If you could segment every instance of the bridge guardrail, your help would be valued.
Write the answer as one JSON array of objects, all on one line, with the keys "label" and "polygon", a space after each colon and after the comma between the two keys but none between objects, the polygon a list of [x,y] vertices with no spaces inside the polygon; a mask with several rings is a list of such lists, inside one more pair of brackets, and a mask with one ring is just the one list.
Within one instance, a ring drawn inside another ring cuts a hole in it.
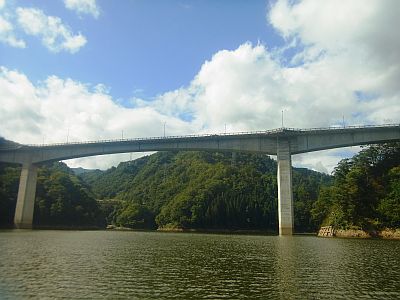
[{"label": "bridge guardrail", "polygon": [[166,140],[170,140],[186,138],[198,138],[220,136],[248,135],[261,134],[272,134],[281,132],[285,131],[294,132],[328,131],[353,129],[374,128],[400,127],[400,124],[384,124],[380,125],[353,125],[340,127],[338,126],[325,127],[305,128],[300,128],[286,127],[273,129],[269,130],[259,131],[253,131],[233,132],[225,133],[189,135],[176,136],[154,137],[141,138],[117,139],[111,139],[91,141],[73,142],[61,143],[39,144],[25,144],[15,148],[1,149],[0,150],[8,150],[17,149],[25,146],[30,147],[48,147],[74,145],[92,144],[99,143],[127,142],[143,141]]}]

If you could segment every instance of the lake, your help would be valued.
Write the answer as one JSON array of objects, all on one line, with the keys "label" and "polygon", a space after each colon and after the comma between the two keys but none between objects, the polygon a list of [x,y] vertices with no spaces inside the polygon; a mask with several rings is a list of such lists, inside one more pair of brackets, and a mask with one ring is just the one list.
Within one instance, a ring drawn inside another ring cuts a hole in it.
[{"label": "lake", "polygon": [[289,237],[245,235],[182,233],[93,231],[2,230],[0,234],[0,299],[24,299],[29,298],[52,299],[128,299],[318,299],[400,299],[400,242],[391,240],[370,240],[317,238],[313,236],[297,236]]}]

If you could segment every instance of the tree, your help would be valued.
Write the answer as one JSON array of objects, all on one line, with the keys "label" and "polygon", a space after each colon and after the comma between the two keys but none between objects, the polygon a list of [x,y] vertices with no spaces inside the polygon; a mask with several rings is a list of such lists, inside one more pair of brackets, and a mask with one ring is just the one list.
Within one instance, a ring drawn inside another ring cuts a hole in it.
[{"label": "tree", "polygon": [[386,195],[381,201],[379,205],[378,210],[381,215],[382,220],[384,225],[386,225],[390,227],[394,227],[399,228],[400,226],[400,166],[391,169],[388,173],[388,180],[389,182]]},{"label": "tree", "polygon": [[400,186],[399,182],[400,174],[400,143],[389,143],[391,144],[373,145],[365,148],[352,158],[342,160],[335,169],[334,174],[334,185],[329,188],[321,190],[318,200],[314,203],[311,214],[316,223],[326,225],[332,225],[339,228],[346,228],[354,226],[365,229],[377,229],[383,226],[399,227],[400,218],[399,207]]}]

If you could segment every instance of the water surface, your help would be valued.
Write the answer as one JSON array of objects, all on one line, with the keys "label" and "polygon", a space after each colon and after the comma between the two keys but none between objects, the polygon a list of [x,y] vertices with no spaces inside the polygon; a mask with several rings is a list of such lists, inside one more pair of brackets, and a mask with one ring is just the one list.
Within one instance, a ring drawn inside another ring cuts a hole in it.
[{"label": "water surface", "polygon": [[400,299],[400,242],[387,240],[328,239],[305,236],[283,237],[269,236],[143,232],[93,231],[70,231],[10,230],[0,232],[0,299],[24,299],[28,298],[59,299],[215,299]]}]

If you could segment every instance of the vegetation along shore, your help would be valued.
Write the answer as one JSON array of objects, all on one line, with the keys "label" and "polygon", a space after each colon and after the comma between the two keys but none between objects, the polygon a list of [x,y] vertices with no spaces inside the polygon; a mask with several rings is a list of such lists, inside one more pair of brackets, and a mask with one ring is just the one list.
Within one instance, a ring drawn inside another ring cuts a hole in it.
[{"label": "vegetation along shore", "polygon": [[[196,152],[160,152],[132,161],[124,162],[105,171],[98,170],[72,169],[60,162],[41,166],[38,177],[37,196],[35,204],[34,224],[36,228],[106,228],[157,229],[164,231],[253,232],[277,233],[277,201],[276,162],[267,156],[263,155],[237,153],[234,162],[230,153]],[[324,228],[332,228],[333,236],[399,238],[400,218],[400,143],[367,146],[353,158],[340,161],[331,176],[303,168],[294,168],[293,175],[294,188],[295,232],[318,232],[323,236]],[[14,165],[0,164],[0,227],[12,226],[18,187],[20,168]]]}]

